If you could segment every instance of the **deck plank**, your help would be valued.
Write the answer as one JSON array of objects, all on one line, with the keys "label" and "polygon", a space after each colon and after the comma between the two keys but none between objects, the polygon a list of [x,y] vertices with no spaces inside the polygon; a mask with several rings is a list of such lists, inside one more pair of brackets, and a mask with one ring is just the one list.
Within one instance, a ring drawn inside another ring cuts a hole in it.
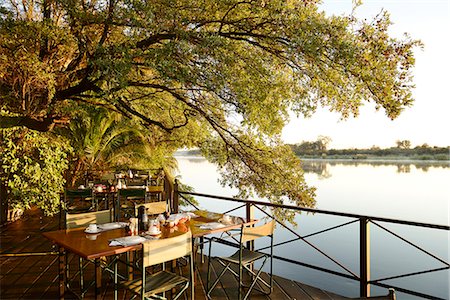
[{"label": "deck plank", "polygon": [[294,283],[297,285],[311,297],[311,299],[318,300],[328,300],[332,299],[329,294],[328,294],[320,289],[313,287],[309,285],[297,282]]},{"label": "deck plank", "polygon": [[309,295],[308,293],[307,293],[297,285],[294,281],[277,276],[274,276],[274,278],[275,282],[279,285],[284,292],[287,293],[291,300],[292,299],[303,299],[307,300],[312,299]]},{"label": "deck plank", "polygon": [[[279,299],[293,299],[289,295],[283,288],[275,279],[276,276],[274,274],[273,279],[273,289],[272,293],[268,296],[270,299],[278,300]],[[269,274],[265,273],[262,273],[261,276],[266,282],[270,282],[270,278]]]},{"label": "deck plank", "polygon": [[[0,256],[0,299],[59,299],[58,256],[54,255],[8,257]],[[59,217],[46,217],[41,215],[39,211],[33,210],[23,219],[7,225],[0,228],[1,248],[1,253],[56,252],[56,249],[49,240],[43,238],[41,231],[55,230],[59,228]],[[267,296],[257,291],[252,291],[250,299],[259,300],[274,299],[278,300],[291,299],[347,299],[344,297],[284,278],[274,275],[274,288],[271,294]],[[238,282],[231,274],[227,274],[212,293],[212,299],[223,300],[236,299]],[[208,262],[201,263],[201,259],[197,256],[196,263],[195,300],[207,299],[205,292]],[[101,299],[113,299],[114,288],[109,276],[104,273],[102,283]],[[72,274],[78,269],[78,258],[74,255],[68,255],[69,267]],[[87,267],[85,274],[85,281],[93,280],[93,268],[92,264]],[[94,299],[94,289],[90,289],[85,295],[85,299]],[[119,299],[127,299],[130,295],[119,289]],[[77,299],[68,291],[65,299]],[[77,279],[72,284],[74,289],[80,288]],[[220,270],[218,263],[214,261],[216,271]],[[187,276],[188,269],[184,268],[182,272]],[[263,274],[264,279],[268,279],[268,274]],[[216,278],[213,271],[212,279]],[[123,271],[123,265],[119,269]],[[190,296],[186,297],[191,300]]]}]

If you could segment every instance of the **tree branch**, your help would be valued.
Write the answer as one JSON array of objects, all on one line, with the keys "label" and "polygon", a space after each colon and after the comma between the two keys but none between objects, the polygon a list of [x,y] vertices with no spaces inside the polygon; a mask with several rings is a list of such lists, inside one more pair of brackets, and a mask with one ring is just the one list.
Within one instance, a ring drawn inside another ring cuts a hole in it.
[{"label": "tree branch", "polygon": [[64,119],[57,117],[52,116],[48,116],[43,118],[36,118],[25,116],[0,116],[0,128],[5,128],[24,127],[42,132],[47,132],[52,130],[56,124],[67,124],[69,119]]},{"label": "tree branch", "polygon": [[164,33],[166,34],[160,33],[162,34],[157,34],[150,37],[146,39],[140,41],[136,43],[136,47],[142,49],[142,48],[146,48],[163,40],[169,40],[174,39],[176,38],[176,34],[170,33]]}]

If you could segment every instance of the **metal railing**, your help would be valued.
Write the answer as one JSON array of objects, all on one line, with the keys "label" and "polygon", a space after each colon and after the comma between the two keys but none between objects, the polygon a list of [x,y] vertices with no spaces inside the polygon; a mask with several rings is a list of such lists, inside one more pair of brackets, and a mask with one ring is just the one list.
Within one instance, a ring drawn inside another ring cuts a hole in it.
[{"label": "metal railing", "polygon": [[[256,208],[264,214],[274,219],[284,228],[293,234],[296,238],[274,244],[273,247],[277,247],[301,240],[339,267],[340,271],[333,270],[310,264],[287,257],[283,257],[275,255],[273,258],[286,262],[354,280],[359,281],[360,291],[360,297],[366,297],[370,295],[370,285],[373,285],[385,288],[392,288],[399,292],[428,299],[443,299],[438,297],[420,292],[385,283],[389,280],[403,278],[423,274],[436,272],[450,269],[449,261],[441,258],[380,224],[380,222],[385,223],[395,224],[439,230],[450,231],[450,226],[433,224],[378,217],[332,211],[287,205],[274,204],[262,201],[246,200],[207,194],[179,191],[175,185],[173,201],[174,207],[178,206],[180,196],[187,203],[198,209],[199,208],[192,204],[186,196],[203,197],[211,199],[229,201],[242,204],[224,213],[227,213],[245,207],[246,211],[246,217],[249,218],[253,215],[252,208]],[[371,246],[370,231],[371,224],[377,227],[395,237],[442,264],[441,267],[415,272],[381,278],[375,279],[371,279],[370,266],[370,250]],[[359,223],[359,254],[360,266],[359,275],[308,240],[308,238],[355,223]],[[355,219],[341,224],[327,228],[302,236],[286,225],[264,209],[265,207],[276,209],[282,209],[293,210],[297,212],[310,212],[315,214],[319,214],[351,218]],[[262,251],[269,247],[265,247],[257,250]]]}]

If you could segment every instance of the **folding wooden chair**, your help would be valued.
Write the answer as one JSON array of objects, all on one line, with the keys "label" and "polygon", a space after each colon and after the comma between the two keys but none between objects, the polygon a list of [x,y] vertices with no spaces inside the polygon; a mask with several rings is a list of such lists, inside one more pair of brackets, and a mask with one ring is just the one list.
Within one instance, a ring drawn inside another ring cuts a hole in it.
[{"label": "folding wooden chair", "polygon": [[[75,228],[86,227],[90,224],[102,224],[111,222],[112,216],[112,210],[102,210],[104,211],[88,212],[86,213],[70,214],[66,212],[65,219],[66,229],[71,229]],[[67,255],[65,256],[66,262],[66,286],[71,290],[70,283],[71,279],[79,273],[80,275],[80,282],[81,298],[83,298],[85,293],[87,292],[87,288],[84,287],[84,268],[87,266],[83,263],[83,259],[79,256],[79,268],[78,272],[73,275],[72,278],[69,275],[69,267]]]},{"label": "folding wooden chair", "polygon": [[[143,258],[141,266],[141,278],[124,282],[120,284],[135,295],[139,295],[141,299],[166,299],[163,293],[176,289],[172,299],[178,299],[191,285],[191,299],[194,299],[194,288],[193,283],[194,271],[192,249],[192,236],[190,231],[174,237],[157,240],[150,240],[143,243],[142,254]],[[172,261],[189,255],[190,269],[189,279],[171,272],[166,271],[164,268],[165,262]],[[146,275],[146,267],[163,264],[163,270],[150,275]]]},{"label": "folding wooden chair", "polygon": [[[212,243],[220,239],[212,237],[209,247],[208,273],[207,278],[207,294],[208,298],[212,298],[210,294],[222,277],[227,271],[231,272],[237,279],[239,284],[238,291],[238,299],[247,299],[254,288],[267,295],[271,294],[273,287],[273,276],[272,272],[273,264],[273,234],[275,226],[275,221],[273,220],[261,226],[253,227],[248,227],[242,224],[239,245],[239,249],[232,255],[228,257],[211,257]],[[257,239],[264,237],[270,237],[270,254],[250,250],[245,247],[246,242],[252,242]],[[211,263],[215,258],[224,267],[217,277],[210,287],[209,285],[211,270]],[[269,259],[270,262],[269,282],[260,277],[263,267]],[[243,280],[243,272],[245,269],[251,276],[252,282],[248,285],[244,285]],[[261,266],[259,270],[255,272],[253,268],[254,263],[261,260]],[[243,298],[242,298],[242,291],[246,288],[247,290]],[[233,265],[238,267],[238,273],[232,267]],[[258,282],[261,288],[255,287]]]}]

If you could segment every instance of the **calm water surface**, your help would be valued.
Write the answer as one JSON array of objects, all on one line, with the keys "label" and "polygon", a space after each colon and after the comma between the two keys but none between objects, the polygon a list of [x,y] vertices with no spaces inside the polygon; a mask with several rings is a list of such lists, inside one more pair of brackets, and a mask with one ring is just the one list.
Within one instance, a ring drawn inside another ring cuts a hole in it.
[{"label": "calm water surface", "polygon": [[[444,225],[450,225],[450,163],[381,162],[369,162],[305,160],[303,166],[307,182],[317,188],[316,208],[342,212]],[[376,226],[371,225],[371,279],[377,279],[442,267],[442,264]],[[308,240],[344,265],[354,273],[359,275],[359,231],[358,222],[329,232],[312,237]],[[236,194],[236,190],[220,186],[216,167],[200,157],[178,157],[181,180],[194,188],[196,192],[215,195],[232,196]],[[278,275],[296,280],[350,297],[358,296],[360,285],[355,281],[282,262],[276,261],[274,271]],[[449,258],[449,232],[445,231],[399,225],[380,223],[382,225],[448,262]],[[450,298],[449,270],[390,280],[383,282],[446,299]],[[344,273],[347,272],[301,241],[297,241],[286,246],[274,248],[275,254]],[[294,230],[303,236],[350,220],[352,219],[317,214],[313,215],[302,213],[296,217],[297,226]],[[225,201],[198,198],[201,207],[213,211],[223,211],[236,206]],[[294,236],[278,225],[275,242],[290,240]],[[382,288],[372,287],[372,294],[385,294]],[[400,293],[397,299],[421,299]]]}]

